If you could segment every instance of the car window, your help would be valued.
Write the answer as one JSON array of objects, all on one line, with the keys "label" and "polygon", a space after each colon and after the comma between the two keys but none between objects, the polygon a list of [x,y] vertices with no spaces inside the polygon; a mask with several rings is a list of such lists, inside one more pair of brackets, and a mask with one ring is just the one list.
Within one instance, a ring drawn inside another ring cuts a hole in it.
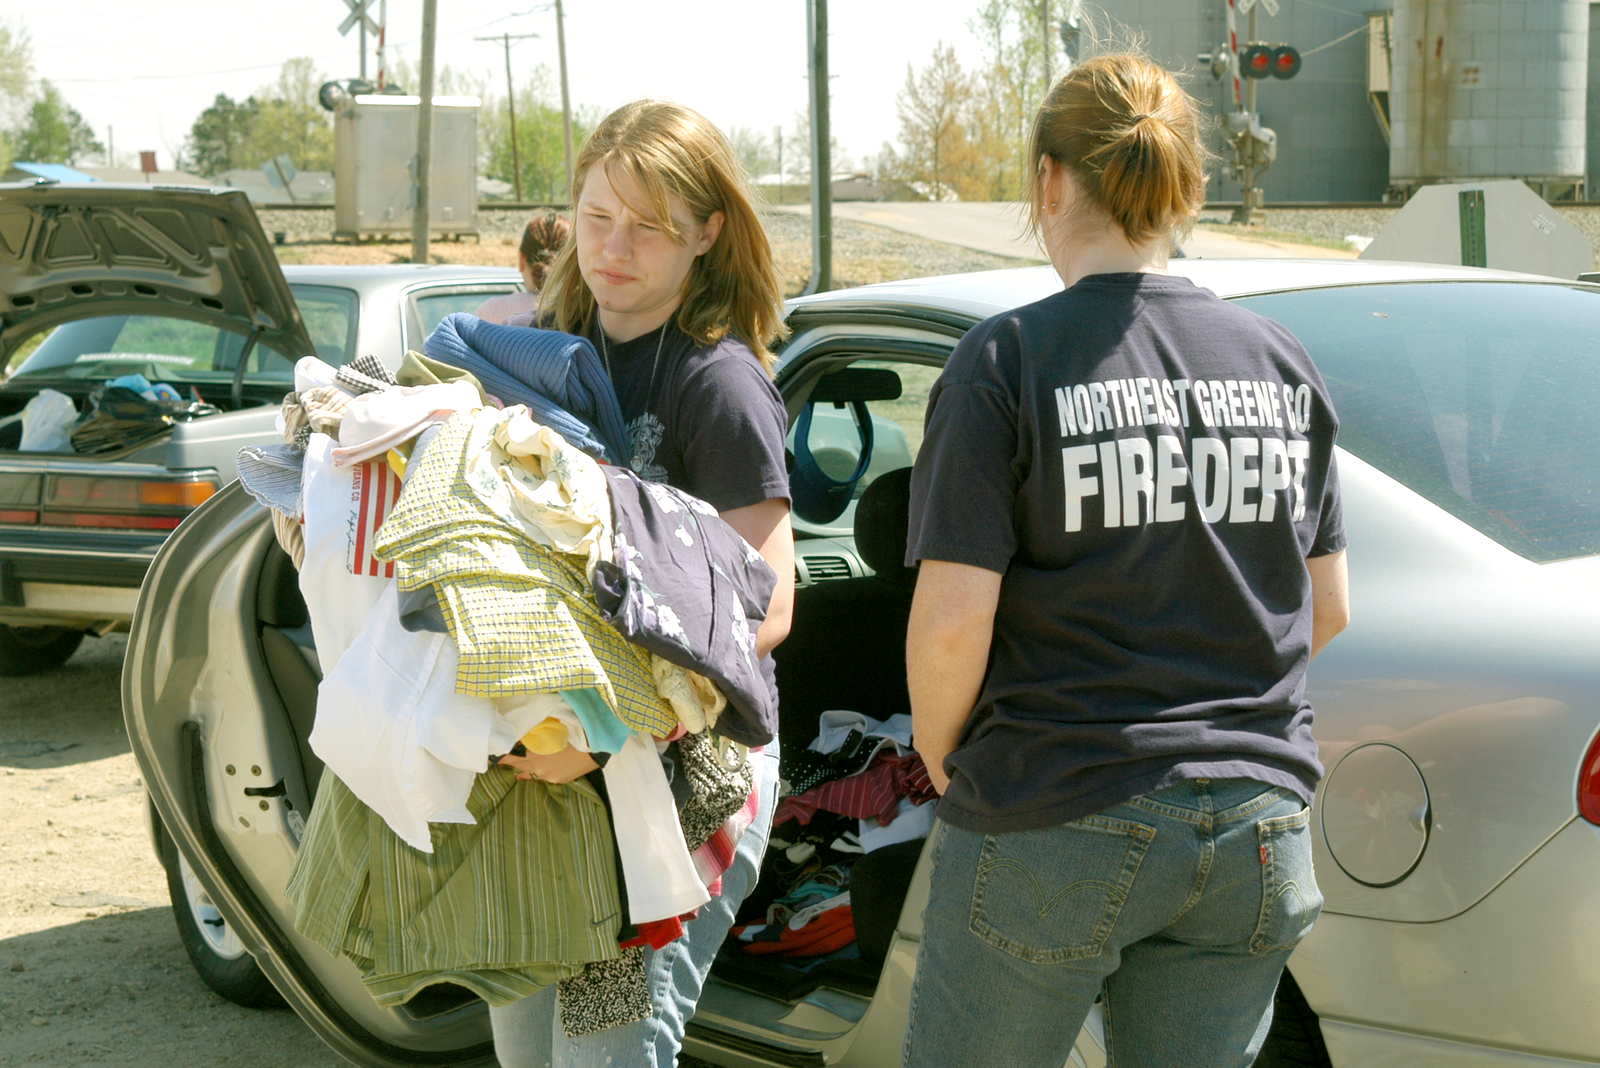
[{"label": "car window", "polygon": [[[854,498],[839,518],[827,524],[808,523],[796,517],[793,524],[799,534],[846,536],[853,530],[855,502],[875,479],[890,471],[912,466],[923,439],[923,421],[929,392],[941,369],[931,363],[863,359],[848,363],[851,368],[892,370],[902,385],[899,399],[864,402],[873,422],[873,451],[866,471],[854,489]],[[808,437],[808,446],[820,469],[835,480],[848,480],[860,462],[861,437],[852,405],[815,404]],[[786,448],[794,455],[799,424],[797,419],[788,432]]]},{"label": "car window", "polygon": [[[63,324],[51,332],[16,370],[16,379],[31,375],[93,380],[140,374],[152,382],[209,382],[232,377],[247,336],[195,321],[159,315],[120,315],[92,317]],[[296,300],[318,356],[332,364],[341,364],[354,355],[359,300],[354,291],[335,287],[293,286]],[[251,352],[246,381],[292,381],[294,359],[261,344]]]},{"label": "car window", "polygon": [[1528,559],[1546,561],[1600,553],[1600,359],[1600,292],[1575,286],[1502,283],[1433,283],[1334,288],[1245,298],[1240,303],[1289,327],[1309,350],[1329,388],[1340,422],[1338,443],[1349,451]]},{"label": "car window", "polygon": [[414,300],[424,337],[432,333],[446,316],[458,312],[473,313],[487,300],[494,296],[515,291],[521,287],[514,284],[500,286],[453,287],[437,291],[425,291],[416,295]]}]

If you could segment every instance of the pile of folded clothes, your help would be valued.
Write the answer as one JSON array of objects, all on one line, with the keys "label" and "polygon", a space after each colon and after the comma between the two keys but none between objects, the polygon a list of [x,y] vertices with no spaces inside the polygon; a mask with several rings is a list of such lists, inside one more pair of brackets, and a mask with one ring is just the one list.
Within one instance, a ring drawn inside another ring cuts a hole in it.
[{"label": "pile of folded clothes", "polygon": [[[776,580],[768,564],[703,502],[609,464],[625,455],[620,410],[592,346],[578,337],[447,317],[422,354],[410,353],[397,376],[369,357],[340,368],[303,358],[280,416],[285,445],[241,450],[240,482],[273,512],[275,533],[296,562],[323,672],[310,746],[326,766],[287,889],[301,934],[356,963],[379,1005],[399,1005],[433,983],[456,982],[498,1006],[559,982],[564,1030],[577,1036],[649,1015],[642,946],[666,946],[713,894],[759,804],[747,751],[775,737],[777,707],[758,666],[754,639]],[[521,779],[496,756],[557,753],[569,746],[590,754],[601,770],[564,785]]]},{"label": "pile of folded clothes", "polygon": [[912,750],[910,716],[900,714],[880,722],[854,711],[823,712],[818,736],[806,751],[784,755],[785,796],[778,805],[759,888],[746,899],[729,943],[745,954],[792,958],[802,965],[825,959],[845,959],[854,955],[855,934],[850,897],[850,874],[857,858],[886,846],[926,838],[932,829],[936,795],[921,757]]}]

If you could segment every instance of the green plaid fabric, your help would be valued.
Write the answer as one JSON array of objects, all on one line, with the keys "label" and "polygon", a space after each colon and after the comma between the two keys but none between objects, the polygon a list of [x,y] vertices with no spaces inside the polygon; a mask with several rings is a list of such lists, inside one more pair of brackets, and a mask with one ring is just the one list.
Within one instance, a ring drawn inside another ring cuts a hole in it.
[{"label": "green plaid fabric", "polygon": [[396,562],[399,585],[404,592],[433,586],[461,658],[455,689],[474,696],[502,697],[585,688],[598,689],[624,725],[662,738],[676,729],[678,718],[655,684],[648,652],[626,640],[601,616],[582,568],[573,559],[532,541],[485,507],[468,480],[467,460],[488,448],[490,436],[502,417],[496,411],[457,414],[441,430],[410,469],[402,495],[376,535],[373,555]]},{"label": "green plaid fabric", "polygon": [[477,825],[433,824],[434,854],[425,854],[406,845],[331,772],[324,773],[285,893],[296,907],[295,929],[333,955],[349,957],[361,970],[368,989],[380,1006],[400,1005],[428,985],[444,981],[458,982],[497,1007],[526,996],[559,979],[579,974],[585,963],[617,959],[622,914],[609,819],[603,802],[584,780],[561,786],[517,779],[509,769],[494,767],[477,779],[467,805]]}]

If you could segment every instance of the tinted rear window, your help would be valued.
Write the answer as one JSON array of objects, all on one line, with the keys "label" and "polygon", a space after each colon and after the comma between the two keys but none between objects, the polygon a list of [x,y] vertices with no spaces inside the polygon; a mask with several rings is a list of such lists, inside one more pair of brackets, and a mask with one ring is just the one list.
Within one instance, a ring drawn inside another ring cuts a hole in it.
[{"label": "tinted rear window", "polygon": [[1382,285],[1303,291],[1242,299],[1238,302],[1289,327],[1309,350],[1330,389],[1340,420],[1340,445],[1519,554],[1540,562],[1600,553],[1600,292],[1573,286],[1485,282]]}]

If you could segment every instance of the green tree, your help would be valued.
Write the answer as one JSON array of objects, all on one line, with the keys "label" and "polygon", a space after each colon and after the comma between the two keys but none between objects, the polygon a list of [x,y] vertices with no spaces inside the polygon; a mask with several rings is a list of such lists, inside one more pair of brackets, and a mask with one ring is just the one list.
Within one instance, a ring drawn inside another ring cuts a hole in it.
[{"label": "green tree", "polygon": [[320,107],[317,98],[318,88],[327,80],[310,57],[288,59],[282,66],[275,82],[258,90],[254,97],[258,110],[246,148],[247,166],[256,166],[286,152],[300,170],[332,171],[334,135],[332,115]]},{"label": "green tree", "polygon": [[25,29],[0,20],[0,171],[8,169],[14,157],[15,143],[7,129],[21,118],[33,77],[31,44]]},{"label": "green tree", "polygon": [[214,178],[230,170],[246,168],[247,149],[252,140],[260,105],[252,97],[237,103],[225,94],[218,94],[212,106],[204,110],[194,122],[181,154],[179,166],[206,178]]},{"label": "green tree", "polygon": [[[543,63],[524,76],[517,89],[515,105],[517,140],[515,155],[520,166],[522,194],[525,200],[558,203],[568,200],[563,122],[559,93],[550,70]],[[490,97],[480,112],[478,126],[481,174],[515,184],[509,117],[505,97]],[[598,120],[584,109],[576,109],[573,119],[574,151]]]},{"label": "green tree", "polygon": [[206,177],[216,177],[231,169],[253,169],[286,152],[299,170],[331,170],[333,166],[333,117],[317,103],[317,90],[326,79],[309,57],[299,57],[284,62],[276,79],[239,103],[222,93],[194,122],[181,154],[185,166]]},{"label": "green tree", "polygon": [[30,161],[73,164],[92,154],[104,154],[105,148],[95,138],[92,130],[81,114],[71,107],[52,83],[42,80],[39,94],[32,103],[22,126],[16,133],[14,143],[16,158]]}]

